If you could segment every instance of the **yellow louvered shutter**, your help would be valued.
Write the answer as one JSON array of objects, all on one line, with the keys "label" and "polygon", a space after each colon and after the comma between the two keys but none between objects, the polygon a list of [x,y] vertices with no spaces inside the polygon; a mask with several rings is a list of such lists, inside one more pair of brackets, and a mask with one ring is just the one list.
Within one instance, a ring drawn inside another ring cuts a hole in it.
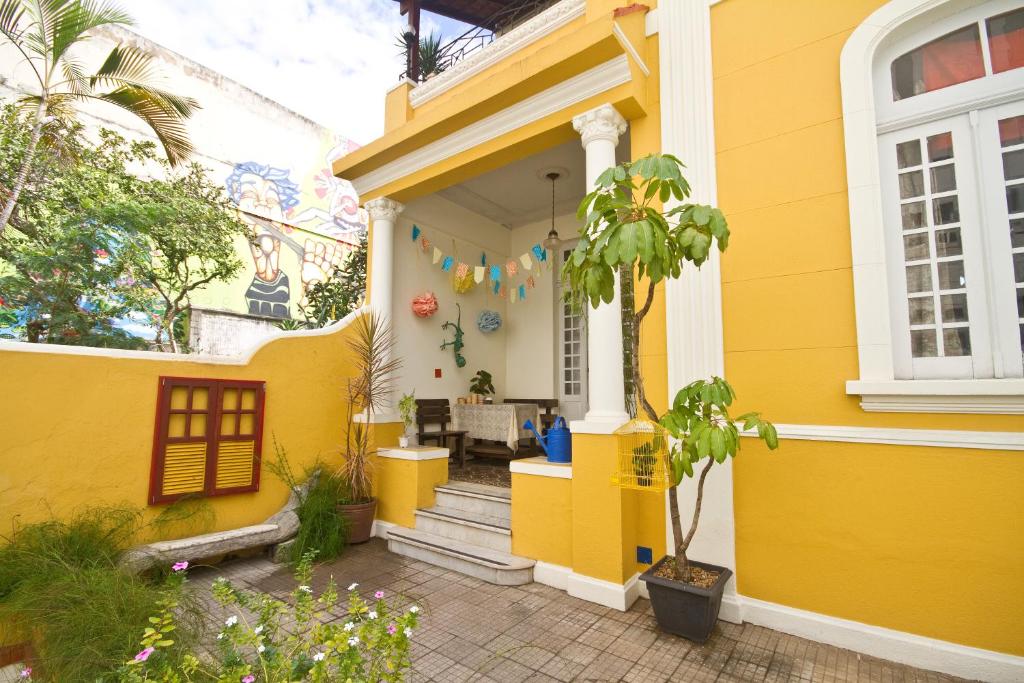
[{"label": "yellow louvered shutter", "polygon": [[207,461],[207,443],[183,443],[167,445],[164,460],[164,469],[162,479],[162,491],[164,495],[175,495],[193,493],[202,493],[205,489],[205,476]]},{"label": "yellow louvered shutter", "polygon": [[224,442],[219,445],[216,469],[216,489],[234,488],[251,485],[253,470],[254,441],[242,441],[240,442]]}]

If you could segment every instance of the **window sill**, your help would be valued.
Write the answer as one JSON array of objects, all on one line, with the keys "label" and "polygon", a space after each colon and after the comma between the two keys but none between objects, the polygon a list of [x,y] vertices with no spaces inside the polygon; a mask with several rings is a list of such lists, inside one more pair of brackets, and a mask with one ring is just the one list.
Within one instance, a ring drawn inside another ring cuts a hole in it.
[{"label": "window sill", "polygon": [[970,413],[977,414],[1024,414],[1024,378],[1004,379],[952,380],[853,380],[846,382],[847,395],[861,395],[861,407],[868,412]]}]

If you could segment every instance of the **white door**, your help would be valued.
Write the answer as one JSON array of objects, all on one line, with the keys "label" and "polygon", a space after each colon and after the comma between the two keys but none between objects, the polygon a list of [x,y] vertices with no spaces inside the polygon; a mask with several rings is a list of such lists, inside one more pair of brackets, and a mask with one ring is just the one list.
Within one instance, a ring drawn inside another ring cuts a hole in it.
[{"label": "white door", "polygon": [[574,310],[573,306],[563,300],[563,287],[560,276],[562,265],[571,255],[575,242],[565,243],[560,247],[556,261],[554,294],[555,298],[554,304],[556,320],[555,326],[556,382],[559,405],[558,413],[568,421],[582,419],[587,411],[587,377],[586,310]]}]

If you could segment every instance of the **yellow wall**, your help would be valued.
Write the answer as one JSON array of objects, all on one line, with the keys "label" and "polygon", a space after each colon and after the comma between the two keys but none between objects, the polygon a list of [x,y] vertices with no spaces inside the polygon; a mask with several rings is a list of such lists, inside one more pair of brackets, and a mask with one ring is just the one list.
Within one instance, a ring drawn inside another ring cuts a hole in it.
[{"label": "yellow wall", "polygon": [[[375,483],[378,500],[376,518],[411,528],[415,528],[415,510],[419,508],[428,508],[434,505],[434,487],[448,481],[448,458],[419,461],[382,457],[375,457]],[[400,433],[401,425],[394,425],[396,433]]]},{"label": "yellow wall", "polygon": [[[712,7],[713,67],[719,200],[734,233],[722,265],[726,373],[740,395],[740,409],[757,408],[779,423],[969,430],[1022,430],[1021,416],[866,413],[859,406],[859,397],[845,395],[845,382],[858,376],[856,335],[839,71],[840,51],[852,31],[882,0],[764,2],[760,0],[729,0]],[[1020,530],[1024,520],[1024,460],[1019,453],[960,449],[785,441],[778,452],[768,455],[751,443],[735,464],[738,588],[743,595],[889,628],[1015,654],[1024,654],[1024,544]]]},{"label": "yellow wall", "polygon": [[512,473],[512,503],[511,507],[512,549],[513,554],[565,567],[572,567],[572,483],[570,479]]},{"label": "yellow wall", "polygon": [[[0,441],[0,527],[10,532],[14,525],[65,516],[80,507],[125,504],[145,509],[148,520],[166,506],[146,507],[159,376],[265,380],[266,390],[263,460],[273,459],[275,440],[286,450],[293,469],[298,473],[318,459],[337,464],[343,414],[343,387],[352,370],[345,351],[347,332],[341,328],[317,335],[291,336],[268,343],[243,366],[172,360],[163,355],[141,353],[133,359],[63,353],[60,347],[36,347],[31,351],[17,350],[21,345],[0,346],[0,413],[3,417],[3,437]],[[287,499],[287,487],[263,466],[259,492],[208,498],[213,523],[184,533],[229,529],[259,523],[277,511]]]}]

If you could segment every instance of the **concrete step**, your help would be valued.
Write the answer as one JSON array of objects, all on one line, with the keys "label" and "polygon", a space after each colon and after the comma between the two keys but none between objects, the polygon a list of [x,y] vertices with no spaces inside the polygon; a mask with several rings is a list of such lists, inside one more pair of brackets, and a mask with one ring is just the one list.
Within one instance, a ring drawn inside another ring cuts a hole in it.
[{"label": "concrete step", "polygon": [[439,506],[426,509],[420,509],[415,512],[416,520],[416,529],[450,539],[504,552],[511,552],[511,536],[510,523],[508,519],[475,512]]},{"label": "concrete step", "polygon": [[388,548],[392,552],[475,577],[493,584],[502,585],[522,585],[532,582],[534,561],[499,551],[478,546],[417,530],[398,528],[388,531]]},{"label": "concrete step", "polygon": [[510,520],[511,512],[511,490],[504,488],[474,483],[454,481],[435,487],[435,505],[441,507],[486,515],[506,520]]}]

